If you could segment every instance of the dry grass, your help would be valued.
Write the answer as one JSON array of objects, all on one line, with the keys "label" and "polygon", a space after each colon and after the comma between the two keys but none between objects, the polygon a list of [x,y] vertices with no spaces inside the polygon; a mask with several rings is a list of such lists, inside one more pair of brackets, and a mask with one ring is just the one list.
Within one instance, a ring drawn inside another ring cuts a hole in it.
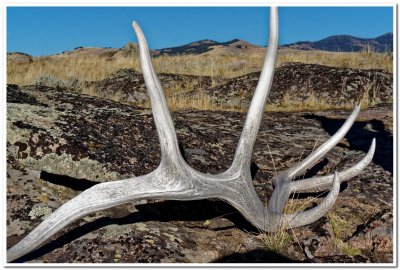
[{"label": "dry grass", "polygon": [[[217,98],[202,92],[195,95],[188,95],[183,91],[178,91],[178,92],[167,94],[168,105],[171,111],[177,111],[187,109],[221,111],[228,111],[245,112],[248,110],[248,106],[231,104],[218,100]],[[354,108],[354,104],[351,102],[340,106],[332,104],[323,99],[319,99],[311,94],[308,98],[303,101],[295,101],[291,99],[290,94],[285,94],[281,103],[277,104],[273,104],[267,103],[264,109],[267,112],[293,112],[316,111],[320,111],[338,109],[350,110]],[[370,98],[367,90],[363,95],[360,101],[361,107],[363,109],[367,108],[376,104],[374,97]],[[142,105],[147,108],[150,108],[150,103],[149,101]],[[124,102],[120,100],[115,100],[113,101]]]},{"label": "dry grass", "polygon": [[[317,111],[335,109],[339,109],[338,106],[334,106],[325,100],[319,99],[317,98],[311,93],[309,97],[303,101],[293,101],[291,98],[289,93],[286,93],[283,97],[282,103],[278,104],[266,104],[265,111],[277,112],[281,111],[288,112],[313,111]],[[349,105],[344,105],[340,109],[349,109],[353,107],[353,104],[347,104]]]},{"label": "dry grass", "polygon": [[[106,78],[119,69],[124,68],[133,68],[140,71],[140,63],[137,55],[128,55],[118,54],[114,57],[110,58],[95,56],[73,56],[61,55],[35,58],[32,63],[17,64],[13,62],[7,62],[7,82],[20,85],[26,85],[31,84],[40,77],[50,75],[63,80],[74,78],[84,81],[90,81],[101,80]],[[264,53],[255,53],[253,54],[237,54],[203,55],[162,56],[153,58],[153,62],[157,73],[163,73],[184,74],[202,76],[210,76],[216,81],[220,78],[232,78],[261,70],[264,58]],[[370,69],[374,68],[392,72],[392,54],[386,53],[370,53],[366,52],[356,53],[329,52],[317,51],[301,51],[285,49],[279,51],[277,63],[278,67],[287,62],[297,62],[319,64],[330,66],[365,69]]]},{"label": "dry grass", "polygon": [[61,56],[44,57],[36,58],[34,62],[30,63],[18,64],[11,62],[7,62],[7,83],[22,85],[27,85],[32,84],[39,78],[43,76],[52,76],[62,80],[78,79],[82,81],[94,81],[104,79],[111,75],[114,72],[122,68],[133,67],[137,69],[139,66],[139,59],[135,58],[117,57],[111,60],[103,57],[77,56]]},{"label": "dry grass", "polygon": [[[229,104],[222,102],[218,100],[214,97],[203,93],[198,94],[189,96],[183,94],[178,93],[167,97],[169,108],[172,111],[177,111],[187,109],[201,110],[222,111],[229,111],[244,112],[247,108],[242,107]],[[148,103],[144,106],[149,107]]]},{"label": "dry grass", "polygon": [[[84,82],[101,80],[106,78],[118,70],[124,68],[132,68],[136,70],[141,70],[136,48],[126,48],[112,57],[104,57],[92,55],[59,55],[35,58],[32,63],[17,64],[11,61],[7,63],[7,83],[21,85],[28,85],[37,83],[49,78],[58,85],[80,85],[79,92],[94,96],[98,96],[95,89],[85,86]],[[249,54],[224,54],[164,56],[152,58],[157,73],[166,73],[205,76],[211,76],[212,85],[218,84],[218,80],[236,77],[261,70],[264,59],[264,52]],[[296,62],[320,64],[330,66],[365,69],[382,69],[392,73],[392,54],[367,52],[354,53],[311,51],[303,51],[287,49],[283,49],[278,51],[277,67],[287,62]],[[187,90],[192,88],[181,84],[174,88],[166,89],[166,93],[171,110],[192,109],[204,110],[245,111],[247,108],[225,104],[204,93],[200,93],[195,96],[186,95]],[[334,108],[329,104],[312,96],[300,103],[291,101],[289,96],[285,96],[282,104],[267,104],[265,111],[298,111],[325,110]],[[362,100],[363,108],[374,103],[366,95]],[[120,97],[113,98],[114,101],[121,102]],[[345,110],[353,106],[344,106]],[[150,104],[140,104],[146,106]]]},{"label": "dry grass", "polygon": [[[169,107],[171,111],[178,111],[184,109],[209,110],[220,111],[226,111],[247,112],[248,106],[230,104],[218,100],[214,97],[204,93],[200,93],[193,96],[186,95],[181,92],[178,92],[167,96]],[[303,101],[295,101],[291,99],[290,94],[285,94],[281,103],[277,104],[268,104],[264,107],[266,112],[291,112],[318,111],[340,109],[349,110],[354,108],[354,104],[351,102],[340,106],[332,104],[323,99],[319,99],[311,94],[308,98]],[[375,105],[375,100],[370,98],[367,90],[362,97],[360,103],[362,109]],[[146,103],[145,107],[150,107],[150,103]]]},{"label": "dry grass", "polygon": [[313,205],[318,199],[318,197],[314,197],[302,199],[295,198],[297,194],[293,194],[291,198],[286,204],[283,213],[284,216],[281,224],[277,231],[273,232],[262,232],[260,229],[260,236],[263,247],[267,250],[277,253],[282,253],[287,246],[291,243],[295,242],[300,248],[301,245],[296,234],[293,229],[288,226],[288,222],[287,218],[289,214],[296,215],[305,210],[313,206]]},{"label": "dry grass", "polygon": [[266,250],[279,254],[284,250],[292,240],[291,236],[286,229],[287,228],[284,228],[280,229],[276,232],[266,232],[261,234],[261,240],[262,244]]},{"label": "dry grass", "polygon": [[[302,247],[293,229],[289,225],[288,215],[296,215],[304,211],[308,208],[312,207],[315,202],[319,196],[315,197],[300,199],[298,197],[299,193],[294,193],[291,197],[286,203],[283,212],[283,219],[281,224],[277,231],[273,232],[263,232],[260,230],[261,241],[265,249],[280,254],[291,242],[295,241],[299,247]],[[273,165],[274,171],[274,176],[277,176],[277,172],[274,159],[268,144],[267,146],[269,155],[271,159]],[[319,139],[317,139],[312,150],[313,153],[319,141]],[[301,162],[304,152],[303,150],[297,162]],[[302,175],[303,179],[304,179],[305,175]],[[320,196],[321,196],[325,193],[323,193]],[[290,229],[291,235],[289,232]]]},{"label": "dry grass", "polygon": [[378,53],[369,51],[355,52],[338,52],[316,51],[302,51],[287,49],[279,50],[278,57],[278,66],[286,62],[299,62],[311,64],[318,64],[328,66],[344,68],[367,69],[381,69],[392,74],[393,68],[393,53]]}]

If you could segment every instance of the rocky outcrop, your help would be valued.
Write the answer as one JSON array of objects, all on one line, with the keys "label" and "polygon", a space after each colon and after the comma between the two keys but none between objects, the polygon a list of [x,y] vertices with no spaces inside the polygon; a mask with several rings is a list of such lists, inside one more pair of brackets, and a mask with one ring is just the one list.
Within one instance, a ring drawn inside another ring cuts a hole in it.
[{"label": "rocky outcrop", "polygon": [[[143,76],[133,69],[121,69],[116,72],[109,78],[102,80],[88,83],[88,87],[93,87],[96,95],[105,98],[119,102],[143,106],[145,104],[149,102],[149,99],[144,81]],[[165,92],[171,95],[176,92],[184,92],[186,95],[211,86],[212,81],[210,77],[196,76],[176,74],[159,74],[158,76]]]},{"label": "rocky outcrop", "polygon": [[65,51],[60,54],[63,56],[71,56],[78,57],[76,56],[93,57],[99,57],[110,58],[114,56],[119,50],[120,49],[110,48],[106,48],[86,47],[78,47],[73,50],[69,51]]},{"label": "rocky outcrop", "polygon": [[[288,106],[312,103],[335,107],[351,107],[360,102],[368,103],[365,105],[384,103],[393,101],[393,75],[379,70],[364,70],[337,68],[313,64],[293,63],[287,63],[281,67],[277,68],[275,73],[271,91],[269,97],[269,103]],[[252,94],[258,82],[260,73],[251,73],[247,75],[229,80],[221,84],[209,89],[210,93],[229,104],[236,100],[237,104],[247,107],[251,100]]]},{"label": "rocky outcrop", "polygon": [[7,63],[22,64],[29,63],[33,62],[33,57],[30,55],[25,53],[15,52],[11,52],[7,53]]},{"label": "rocky outcrop", "polygon": [[[289,108],[303,106],[317,108],[349,108],[360,102],[365,106],[369,106],[384,103],[393,103],[393,75],[379,70],[364,70],[337,68],[312,64],[288,63],[276,69],[268,104]],[[201,94],[206,94],[211,97],[217,102],[230,107],[243,109],[248,107],[260,76],[260,71],[231,79],[220,79],[216,80],[210,77],[172,74],[160,74],[159,79],[167,95],[182,95],[196,98]],[[123,69],[115,73],[112,77],[100,81],[88,83],[88,86],[93,87],[95,95],[116,101],[143,106],[148,101],[148,97],[143,78],[139,73],[132,69]]]},{"label": "rocky outcrop", "polygon": [[[92,214],[69,225],[38,250],[21,258],[20,262],[264,262],[393,262],[392,235],[393,175],[392,171],[393,135],[390,129],[392,107],[384,105],[361,112],[362,116],[342,141],[307,174],[324,173],[347,168],[356,162],[365,154],[373,137],[377,138],[377,150],[373,162],[359,175],[343,187],[334,208],[323,218],[311,225],[295,229],[281,250],[273,251],[261,243],[262,235],[229,205],[217,200],[204,200],[188,202],[144,201],[123,205]],[[100,182],[117,180],[130,176],[146,174],[156,168],[160,160],[159,146],[150,111],[100,98],[86,96],[45,87],[29,86],[21,88],[11,84],[7,89],[7,247],[13,246],[58,207],[84,190]],[[265,113],[254,149],[252,169],[256,191],[264,202],[272,194],[270,178],[278,171],[283,170],[307,155],[330,136],[342,124],[349,112],[345,111],[328,111],[319,113]],[[245,117],[245,113],[233,112],[189,111],[174,112],[173,117],[182,152],[189,165],[203,173],[217,173],[229,168]],[[324,194],[311,192],[295,195],[291,203],[293,211],[319,202]]]}]

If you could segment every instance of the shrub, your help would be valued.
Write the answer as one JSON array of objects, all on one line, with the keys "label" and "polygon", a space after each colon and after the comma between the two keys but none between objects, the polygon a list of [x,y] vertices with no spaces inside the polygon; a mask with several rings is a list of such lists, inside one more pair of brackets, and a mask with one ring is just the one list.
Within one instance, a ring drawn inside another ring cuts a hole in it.
[{"label": "shrub", "polygon": [[80,91],[83,87],[85,83],[82,81],[76,78],[72,78],[65,80],[60,79],[51,75],[46,75],[38,77],[33,84],[36,85],[41,86],[45,86],[60,89],[76,92],[80,92]]}]

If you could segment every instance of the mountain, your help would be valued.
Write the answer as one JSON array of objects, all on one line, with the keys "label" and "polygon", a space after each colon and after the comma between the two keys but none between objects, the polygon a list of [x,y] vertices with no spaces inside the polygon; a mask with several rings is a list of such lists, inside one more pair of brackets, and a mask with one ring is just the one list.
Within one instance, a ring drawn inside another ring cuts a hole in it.
[{"label": "mountain", "polygon": [[291,44],[283,45],[282,48],[288,48],[302,50],[319,50],[330,51],[353,52],[357,52],[365,50],[369,50],[377,52],[385,52],[393,50],[393,33],[386,33],[386,34],[379,36],[375,38],[360,38],[349,35],[339,35],[331,36],[321,40],[315,42],[305,41],[301,41]]},{"label": "mountain", "polygon": [[171,55],[194,54],[210,53],[216,51],[220,52],[220,51],[232,53],[239,52],[253,52],[256,50],[263,50],[264,48],[260,46],[255,45],[243,40],[235,39],[225,42],[219,42],[209,39],[205,39],[180,46],[160,49],[156,51],[156,55]]}]

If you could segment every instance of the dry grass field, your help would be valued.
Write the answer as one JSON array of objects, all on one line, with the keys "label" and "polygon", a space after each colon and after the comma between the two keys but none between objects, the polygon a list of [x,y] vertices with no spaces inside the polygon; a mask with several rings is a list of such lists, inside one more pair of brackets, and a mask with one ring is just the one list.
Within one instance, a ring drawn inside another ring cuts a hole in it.
[{"label": "dry grass field", "polygon": [[[92,88],[85,89],[85,82],[102,80],[108,77],[117,70],[124,68],[133,68],[140,72],[140,64],[137,49],[131,47],[129,51],[122,50],[111,57],[106,57],[99,55],[65,54],[41,57],[36,57],[32,63],[18,63],[8,60],[7,67],[7,83],[21,85],[19,86],[35,84],[44,77],[53,78],[67,84],[71,84],[72,88],[77,88],[78,92],[91,95],[96,95]],[[243,53],[229,54],[230,53],[191,55],[167,56],[153,57],[153,63],[157,73],[165,73],[210,76],[214,85],[221,79],[232,78],[261,70],[264,59],[263,51],[250,54]],[[393,66],[393,55],[389,53],[362,52],[354,53],[315,51],[304,51],[288,49],[283,49],[278,52],[277,68],[287,62],[297,62],[347,68],[366,69],[381,69],[387,72],[392,72]],[[183,95],[177,95],[169,92],[168,99],[172,110],[178,110],[188,108],[222,110],[238,110],[238,108],[231,108],[215,101],[212,97],[202,94],[197,99],[187,98]],[[305,108],[290,107],[294,110],[304,110],[321,109],[321,102],[314,101]],[[287,106],[277,107],[267,107],[267,110],[288,110]],[[176,89],[177,94],[185,89]],[[142,104],[146,107],[150,104]]]}]

